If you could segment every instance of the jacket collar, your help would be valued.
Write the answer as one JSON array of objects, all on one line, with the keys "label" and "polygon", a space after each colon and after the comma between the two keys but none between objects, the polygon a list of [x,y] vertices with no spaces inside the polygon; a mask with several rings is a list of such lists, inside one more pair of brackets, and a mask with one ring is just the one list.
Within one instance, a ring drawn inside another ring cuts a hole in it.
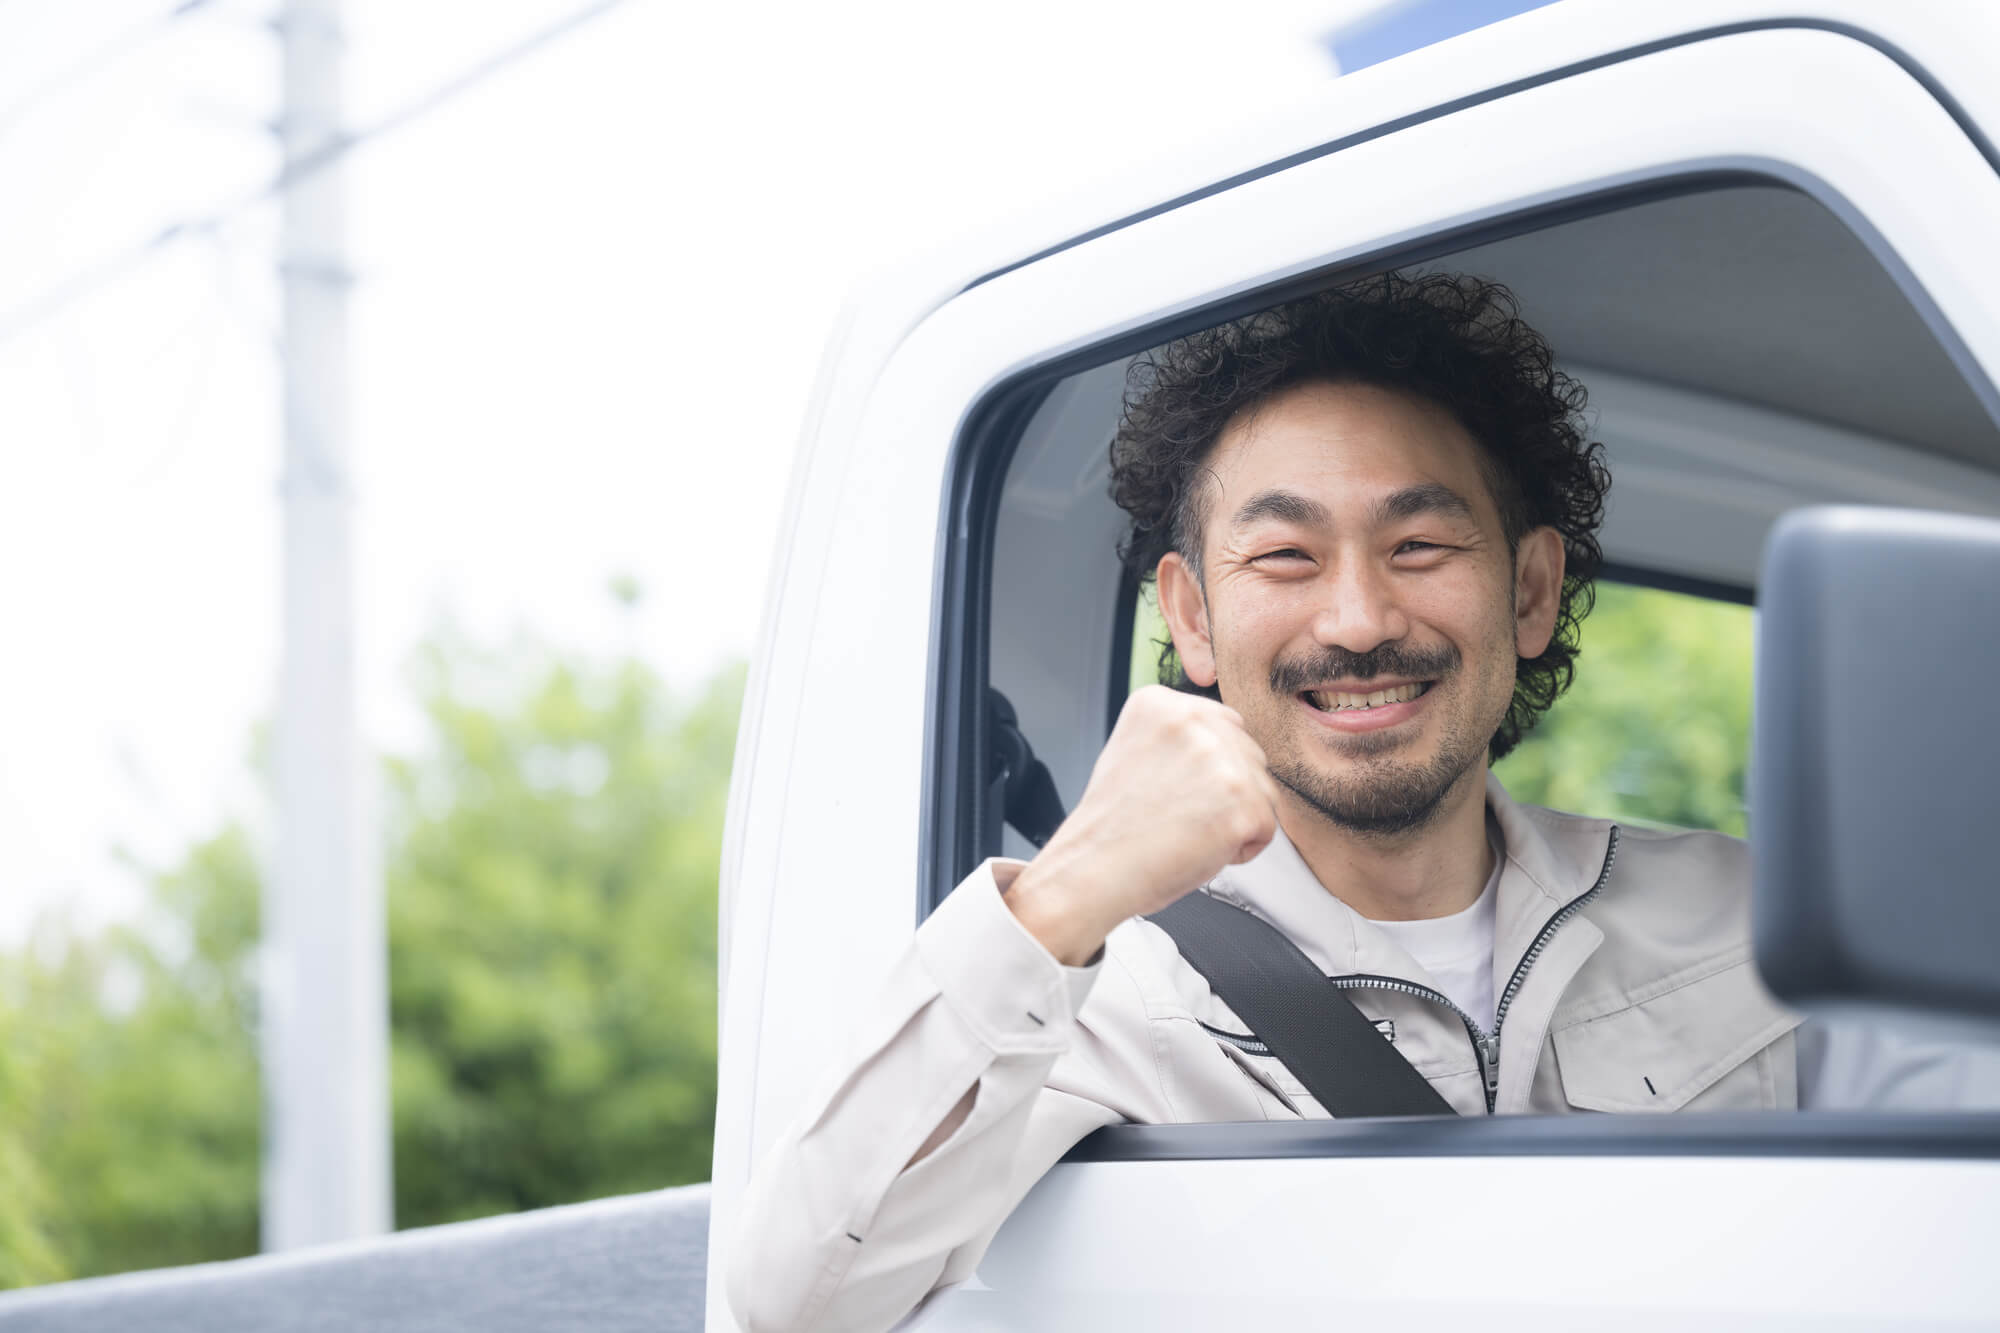
[{"label": "jacket collar", "polygon": [[[1592,888],[1600,875],[1610,836],[1610,822],[1516,805],[1490,771],[1485,785],[1490,828],[1498,827],[1504,861],[1496,892],[1495,975],[1504,982],[1547,922],[1563,907]],[[1390,936],[1323,887],[1280,828],[1270,845],[1252,861],[1224,869],[1210,885],[1210,890],[1248,908],[1285,932],[1328,976],[1369,975],[1399,978],[1434,987],[1435,981]]]}]

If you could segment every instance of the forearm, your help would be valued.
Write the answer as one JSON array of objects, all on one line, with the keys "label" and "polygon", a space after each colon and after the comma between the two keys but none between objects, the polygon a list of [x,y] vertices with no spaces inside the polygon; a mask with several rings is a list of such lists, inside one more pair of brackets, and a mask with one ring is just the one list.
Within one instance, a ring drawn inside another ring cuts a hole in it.
[{"label": "forearm", "polygon": [[[1034,1108],[1052,1066],[1067,1047],[1086,977],[1059,967],[1010,917],[991,880],[973,878],[927,923],[895,972],[865,1031],[829,1084],[761,1163],[751,1184],[730,1264],[730,1303],[745,1329],[887,1328],[936,1285],[957,1249],[991,1231],[1015,1199],[1078,1136],[1116,1116],[1099,1107],[1038,1119]],[[1036,1146],[1033,1136],[1067,1140]]]}]

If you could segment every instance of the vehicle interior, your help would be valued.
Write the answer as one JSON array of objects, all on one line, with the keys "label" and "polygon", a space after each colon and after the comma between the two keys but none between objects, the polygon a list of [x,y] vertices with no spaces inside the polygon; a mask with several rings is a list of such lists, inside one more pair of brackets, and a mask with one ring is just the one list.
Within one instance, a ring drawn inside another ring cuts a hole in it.
[{"label": "vehicle interior", "polygon": [[[1751,626],[1763,542],[1781,513],[1807,504],[1867,503],[2000,516],[2000,399],[1914,281],[1861,222],[1791,185],[1732,176],[1520,220],[1452,245],[1321,278],[1323,286],[1390,267],[1478,274],[1508,284],[1567,372],[1587,386],[1594,438],[1604,441],[1613,484],[1602,540],[1607,562],[1594,619],[1584,621],[1578,684],[1499,772],[1517,799],[1645,823],[1747,831],[1742,799],[1749,744]],[[961,441],[959,511],[976,531],[958,630],[965,638],[954,685],[972,699],[997,689],[1066,804],[1078,796],[1118,708],[1131,689],[1154,679],[1161,628],[1144,592],[1122,573],[1115,552],[1123,517],[1109,499],[1107,454],[1133,353],[1129,342],[1012,386],[1006,408],[976,418]],[[943,826],[923,912],[983,854],[1032,855],[1033,848],[984,787],[999,763],[986,709],[965,709],[967,729],[945,741],[936,809]],[[1161,328],[1147,345],[1254,309],[1290,292]]]}]

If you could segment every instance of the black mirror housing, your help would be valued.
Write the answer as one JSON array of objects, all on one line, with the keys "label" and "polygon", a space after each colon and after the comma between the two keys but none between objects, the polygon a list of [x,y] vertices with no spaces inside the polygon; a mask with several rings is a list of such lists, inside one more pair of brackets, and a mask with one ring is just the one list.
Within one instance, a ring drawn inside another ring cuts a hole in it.
[{"label": "black mirror housing", "polygon": [[2000,520],[1887,508],[1829,507],[1797,511],[1780,520],[1766,546],[1760,589],[1750,794],[1756,961],[1776,995],[1805,1009],[1865,1005],[1978,1018],[2000,1017]]}]

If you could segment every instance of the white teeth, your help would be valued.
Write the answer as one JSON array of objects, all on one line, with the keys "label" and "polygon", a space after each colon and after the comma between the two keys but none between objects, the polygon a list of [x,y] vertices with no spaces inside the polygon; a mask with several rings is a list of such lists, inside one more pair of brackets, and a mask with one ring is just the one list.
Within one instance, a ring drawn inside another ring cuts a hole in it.
[{"label": "white teeth", "polygon": [[1413,683],[1389,689],[1360,693],[1321,690],[1308,692],[1314,705],[1324,711],[1337,711],[1369,708],[1412,700],[1423,693],[1426,687],[1420,683]]}]

